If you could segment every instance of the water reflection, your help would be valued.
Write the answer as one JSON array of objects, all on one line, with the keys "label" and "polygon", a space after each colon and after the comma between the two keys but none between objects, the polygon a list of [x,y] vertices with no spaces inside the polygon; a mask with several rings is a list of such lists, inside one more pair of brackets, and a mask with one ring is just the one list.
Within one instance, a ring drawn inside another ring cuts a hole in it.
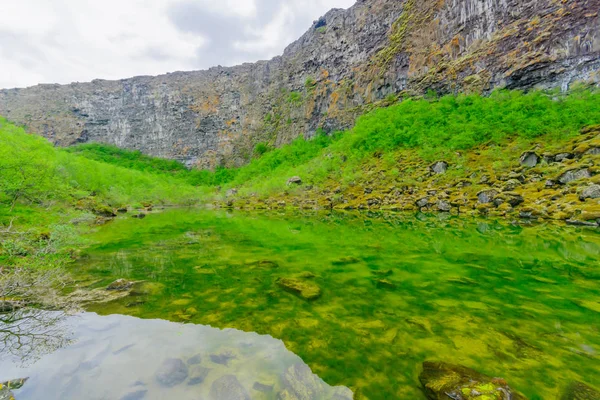
[{"label": "water reflection", "polygon": [[23,388],[15,392],[16,399],[125,399],[129,400],[174,399],[238,399],[311,398],[344,400],[352,398],[352,391],[343,387],[331,387],[311,372],[309,368],[299,357],[287,350],[282,342],[271,337],[230,329],[222,330],[200,325],[185,325],[159,320],[145,320],[119,315],[103,317],[89,312],[67,317],[59,313],[50,312],[41,314],[48,321],[56,321],[53,327],[60,326],[60,331],[43,330],[39,324],[37,330],[50,336],[54,331],[58,340],[50,345],[28,346],[56,350],[29,365],[22,365],[18,352],[3,352],[0,361],[0,381],[29,377]]},{"label": "water reflection", "polygon": [[23,367],[33,363],[43,356],[65,346],[70,343],[70,335],[65,322],[67,315],[62,312],[49,312],[33,309],[21,309],[13,312],[0,314],[0,359],[10,359]]}]

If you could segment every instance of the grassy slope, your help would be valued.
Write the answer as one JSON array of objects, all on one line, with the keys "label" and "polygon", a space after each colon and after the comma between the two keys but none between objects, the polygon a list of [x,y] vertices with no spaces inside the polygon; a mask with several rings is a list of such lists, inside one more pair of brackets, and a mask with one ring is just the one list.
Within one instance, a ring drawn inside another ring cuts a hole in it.
[{"label": "grassy slope", "polygon": [[[43,138],[30,134],[0,118],[0,300],[7,295],[6,288],[11,278],[11,272],[21,268],[27,271],[39,271],[59,268],[70,262],[76,255],[83,242],[81,235],[97,222],[97,215],[122,206],[142,206],[137,203],[168,204],[192,204],[202,196],[201,190],[189,184],[183,179],[165,174],[154,174],[95,160],[54,147]],[[36,281],[35,277],[29,273],[20,272],[19,276]],[[30,281],[23,281],[23,287],[27,286]]]},{"label": "grassy slope", "polygon": [[510,140],[518,140],[524,147],[539,139],[548,144],[559,144],[575,136],[583,126],[600,123],[600,91],[577,90],[565,96],[558,93],[505,91],[495,92],[490,97],[472,96],[447,96],[433,100],[407,100],[392,106],[376,110],[359,118],[355,127],[350,131],[327,136],[320,135],[312,140],[297,139],[289,145],[276,149],[257,151],[255,159],[246,166],[235,169],[218,169],[214,171],[185,171],[174,162],[154,159],[142,155],[96,144],[79,146],[69,151],[93,159],[138,170],[178,177],[193,185],[204,186],[221,186],[225,189],[236,187],[243,193],[256,193],[262,197],[285,190],[287,178],[299,174],[307,184],[319,185],[329,181],[350,182],[356,179],[363,167],[377,159],[379,165],[393,174],[399,160],[408,154],[417,156],[421,161],[428,162],[441,158],[454,159],[457,151],[467,150],[483,145],[505,144]]}]

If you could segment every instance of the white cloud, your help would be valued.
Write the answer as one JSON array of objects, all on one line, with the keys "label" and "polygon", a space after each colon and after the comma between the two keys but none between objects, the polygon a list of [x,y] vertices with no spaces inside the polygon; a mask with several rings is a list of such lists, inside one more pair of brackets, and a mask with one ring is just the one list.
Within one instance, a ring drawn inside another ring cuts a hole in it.
[{"label": "white cloud", "polygon": [[21,0],[6,2],[2,8],[3,23],[0,27],[0,88],[29,86],[39,83],[66,83],[96,79],[119,79],[137,75],[153,75],[180,70],[190,70],[207,68],[213,65],[227,65],[267,58],[281,53],[287,44],[301,35],[313,21],[333,7],[350,7],[355,0],[82,0]]}]

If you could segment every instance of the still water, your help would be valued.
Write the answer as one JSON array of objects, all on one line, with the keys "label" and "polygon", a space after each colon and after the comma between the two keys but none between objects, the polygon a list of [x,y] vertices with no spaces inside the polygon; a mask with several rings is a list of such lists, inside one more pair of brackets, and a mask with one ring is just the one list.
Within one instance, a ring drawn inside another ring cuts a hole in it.
[{"label": "still water", "polygon": [[[282,342],[271,337],[229,329],[223,330],[200,325],[182,324],[159,320],[145,320],[127,316],[115,315],[102,317],[92,313],[84,313],[71,316],[54,313],[36,313],[37,324],[33,325],[35,352],[24,353],[16,349],[0,358],[0,380],[18,377],[28,379],[20,390],[14,390],[17,400],[119,399],[123,400],[206,399],[272,399],[275,392],[286,391],[292,393],[300,388],[311,391],[315,398],[347,400],[352,399],[352,392],[346,388],[331,388],[312,372],[299,357],[287,350]],[[53,335],[46,335],[50,329]]]},{"label": "still water", "polygon": [[[521,226],[505,222],[407,215],[235,213],[191,210],[168,210],[140,220],[123,217],[92,234],[83,258],[72,269],[80,287],[102,288],[119,278],[145,282],[147,289],[113,302],[87,307],[100,315],[127,315],[145,319],[159,319],[188,324],[175,326],[155,320],[140,330],[159,342],[156,358],[149,341],[135,357],[111,355],[112,385],[124,390],[133,379],[119,380],[119,371],[131,371],[133,359],[143,360],[144,355],[159,363],[171,351],[184,360],[198,353],[176,334],[177,328],[191,335],[207,330],[233,328],[238,335],[268,335],[286,344],[278,350],[293,359],[295,354],[329,385],[351,388],[356,399],[424,399],[417,380],[423,360],[434,360],[461,364],[486,374],[505,378],[511,386],[531,399],[555,399],[568,383],[575,380],[598,386],[600,369],[600,235],[596,230],[550,225]],[[252,359],[250,371],[279,370],[271,375],[273,391],[268,394],[253,392],[254,381],[238,371],[232,373],[252,398],[275,398],[282,389],[282,373],[296,361],[286,361],[276,367]],[[162,348],[171,342],[179,346],[177,351]],[[149,376],[156,364],[141,375]],[[230,345],[238,350],[240,339]]]}]

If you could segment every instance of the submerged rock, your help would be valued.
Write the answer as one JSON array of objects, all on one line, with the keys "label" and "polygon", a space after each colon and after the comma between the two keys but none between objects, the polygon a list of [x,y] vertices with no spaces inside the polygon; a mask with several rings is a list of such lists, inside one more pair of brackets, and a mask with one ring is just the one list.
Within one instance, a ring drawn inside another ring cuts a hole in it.
[{"label": "submerged rock", "polygon": [[245,389],[234,375],[226,375],[213,382],[210,391],[210,396],[211,400],[251,400]]},{"label": "submerged rock", "polygon": [[343,257],[340,259],[332,261],[332,265],[340,266],[344,265],[348,265],[360,263],[361,260],[357,258],[353,257]]},{"label": "submerged rock", "polygon": [[160,368],[156,373],[155,377],[159,384],[165,387],[173,387],[183,382],[187,379],[188,375],[188,368],[184,362],[180,359],[171,358],[164,361]]},{"label": "submerged rock", "polygon": [[423,363],[423,370],[419,376],[419,380],[423,387],[428,398],[432,400],[448,400],[450,399],[459,400],[526,400],[522,395],[513,391],[503,379],[490,377],[463,366],[450,364],[442,362],[431,362],[427,361]]},{"label": "submerged rock", "polygon": [[142,219],[146,218],[146,214],[144,213],[140,213],[132,215],[132,218],[138,219]]},{"label": "submerged rock", "polygon": [[143,389],[135,391],[126,394],[119,399],[121,400],[141,400],[145,398],[148,391],[149,390]]},{"label": "submerged rock", "polygon": [[202,355],[200,354],[196,354],[198,355],[193,356],[188,359],[187,364],[191,366],[192,365],[197,365],[202,363]]},{"label": "submerged rock", "polygon": [[190,378],[187,383],[189,386],[195,385],[202,384],[205,380],[211,371],[211,369],[197,365],[195,365],[190,368],[190,375],[189,373]]},{"label": "submerged rock", "polygon": [[310,369],[306,364],[299,362],[288,368],[282,375],[281,379],[283,386],[283,390],[278,394],[277,398],[281,400],[287,399],[302,400],[306,400],[321,399],[325,397],[326,388],[323,382],[318,376],[314,375]]},{"label": "submerged rock", "polygon": [[388,279],[376,279],[375,282],[377,288],[394,289],[396,288],[396,284]]},{"label": "submerged rock", "polygon": [[561,400],[600,400],[600,392],[580,382],[572,382],[567,388],[560,399]]},{"label": "submerged rock", "polygon": [[107,286],[106,290],[121,291],[125,291],[131,289],[135,283],[136,282],[130,281],[128,281],[124,279],[118,279]]},{"label": "submerged rock", "polygon": [[265,393],[269,393],[273,391],[274,386],[258,382],[255,382],[253,386],[253,389],[259,392]]},{"label": "submerged rock", "polygon": [[278,278],[277,283],[281,288],[302,298],[309,301],[318,299],[322,293],[320,287],[313,282],[295,278]]},{"label": "submerged rock", "polygon": [[226,351],[216,354],[212,354],[211,353],[210,358],[213,363],[221,365],[228,366],[230,361],[238,358],[237,357],[237,356],[230,351]]}]

